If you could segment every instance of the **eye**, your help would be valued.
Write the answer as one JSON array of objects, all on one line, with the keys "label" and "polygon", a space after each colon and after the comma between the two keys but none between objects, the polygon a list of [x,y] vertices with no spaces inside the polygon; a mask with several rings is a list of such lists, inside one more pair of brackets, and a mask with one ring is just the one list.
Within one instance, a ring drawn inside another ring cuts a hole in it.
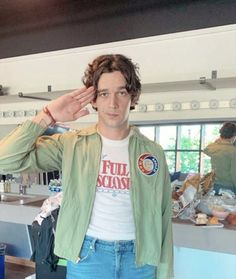
[{"label": "eye", "polygon": [[98,92],[98,97],[102,97],[105,98],[103,97],[108,97],[109,93],[107,92]]},{"label": "eye", "polygon": [[126,96],[130,94],[125,90],[122,90],[118,92],[118,95],[122,96]]}]

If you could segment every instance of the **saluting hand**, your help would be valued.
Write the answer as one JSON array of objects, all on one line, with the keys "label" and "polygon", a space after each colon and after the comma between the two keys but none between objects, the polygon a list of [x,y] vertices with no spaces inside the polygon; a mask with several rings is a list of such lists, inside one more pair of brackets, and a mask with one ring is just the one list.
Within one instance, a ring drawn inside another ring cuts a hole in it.
[{"label": "saluting hand", "polygon": [[47,107],[53,117],[57,122],[61,122],[72,121],[77,119],[90,113],[89,112],[85,107],[88,104],[94,99],[95,93],[94,87],[88,87],[90,88],[83,87],[83,88],[73,91],[58,98],[54,100],[47,105]]},{"label": "saluting hand", "polygon": [[47,109],[43,111],[34,117],[32,121],[44,127],[50,125],[55,122],[63,122],[72,121],[77,119],[90,113],[85,107],[94,99],[95,95],[95,90],[93,86],[88,88],[84,87],[83,88],[73,91],[58,98],[52,101],[47,105]]}]

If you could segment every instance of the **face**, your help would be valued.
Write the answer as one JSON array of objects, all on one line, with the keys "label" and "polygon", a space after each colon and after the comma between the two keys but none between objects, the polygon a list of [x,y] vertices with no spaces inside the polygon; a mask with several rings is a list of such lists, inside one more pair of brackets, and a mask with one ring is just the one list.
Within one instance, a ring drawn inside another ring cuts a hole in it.
[{"label": "face", "polygon": [[93,107],[97,108],[98,116],[98,128],[100,133],[104,136],[113,139],[119,139],[123,138],[127,136],[129,131],[129,127],[128,120],[130,108],[131,105],[136,105],[131,100],[131,95],[127,92],[126,87],[126,82],[124,76],[118,71],[102,74],[100,78],[98,83],[97,96],[96,100],[92,102]]}]

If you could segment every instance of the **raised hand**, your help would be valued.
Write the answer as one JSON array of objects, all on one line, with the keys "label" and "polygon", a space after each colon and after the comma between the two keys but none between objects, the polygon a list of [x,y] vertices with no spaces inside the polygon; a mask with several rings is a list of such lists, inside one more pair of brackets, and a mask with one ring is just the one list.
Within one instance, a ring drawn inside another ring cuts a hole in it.
[{"label": "raised hand", "polygon": [[61,122],[72,121],[77,119],[85,115],[89,114],[88,110],[84,107],[88,104],[93,100],[95,95],[95,91],[93,87],[88,87],[90,88],[83,87],[83,88],[73,91],[58,98],[49,103],[47,107],[55,120]]},{"label": "raised hand", "polygon": [[[53,119],[57,122],[63,122],[72,121],[77,119],[90,113],[85,107],[93,100],[95,96],[95,91],[93,86],[88,88],[84,87],[83,88],[73,91],[58,98],[52,101],[47,105],[47,109],[50,113],[49,115],[42,111],[42,112],[33,119],[33,121],[42,125],[42,126],[46,126],[50,124]],[[49,118],[51,114],[51,119]]]}]

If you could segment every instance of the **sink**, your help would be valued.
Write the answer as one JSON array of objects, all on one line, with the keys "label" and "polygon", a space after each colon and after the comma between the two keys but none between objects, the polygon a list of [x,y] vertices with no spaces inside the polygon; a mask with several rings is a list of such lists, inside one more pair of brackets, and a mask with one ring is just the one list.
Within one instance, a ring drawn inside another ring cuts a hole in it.
[{"label": "sink", "polygon": [[20,195],[14,194],[8,194],[4,193],[6,194],[1,194],[0,197],[0,202],[10,202],[21,201],[23,202],[31,199],[35,196]]},{"label": "sink", "polygon": [[18,205],[24,205],[35,206],[40,207],[45,199],[47,198],[46,196],[38,195],[33,195],[23,194],[25,195],[14,193],[3,193],[1,194],[0,195],[0,203]]},{"label": "sink", "polygon": [[43,203],[45,200],[46,199],[39,199],[41,200],[31,201],[24,203],[25,207],[26,206],[41,207]]}]

